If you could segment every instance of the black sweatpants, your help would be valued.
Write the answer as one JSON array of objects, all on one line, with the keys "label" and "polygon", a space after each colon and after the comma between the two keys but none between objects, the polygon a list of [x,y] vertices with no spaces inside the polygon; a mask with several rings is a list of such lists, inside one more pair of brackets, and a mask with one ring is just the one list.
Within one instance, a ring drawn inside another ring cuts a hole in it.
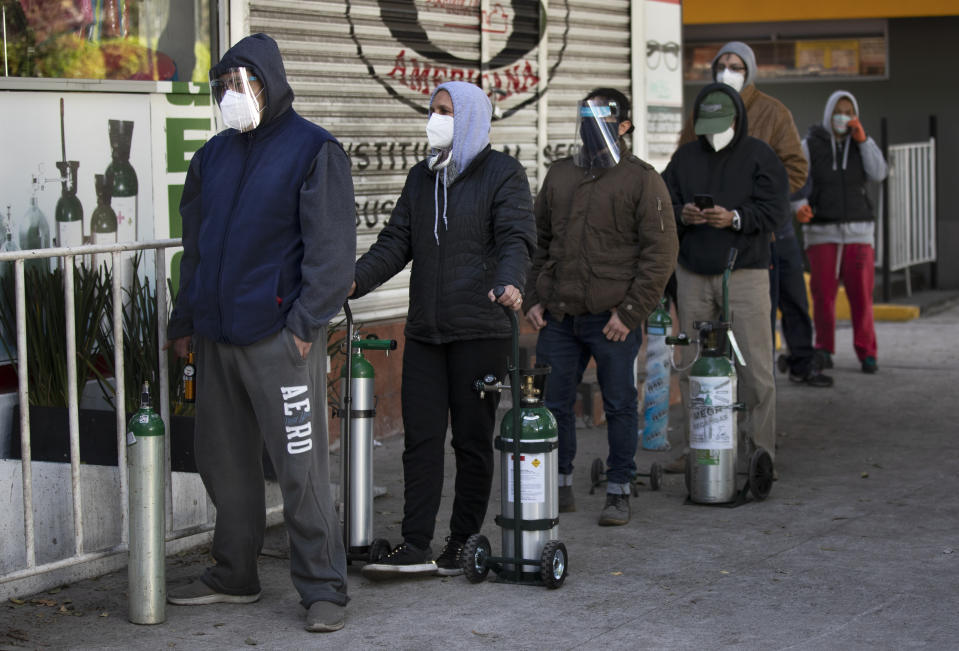
[{"label": "black sweatpants", "polygon": [[454,498],[450,523],[450,537],[462,541],[480,531],[486,514],[494,471],[492,440],[499,393],[488,393],[482,399],[472,387],[474,381],[490,374],[501,379],[506,375],[510,339],[481,339],[434,345],[407,339],[403,358],[402,405],[405,439],[403,459],[405,487],[405,501],[402,534],[405,541],[420,548],[426,548],[432,540],[443,489],[444,448],[447,427],[450,423],[456,463]]}]

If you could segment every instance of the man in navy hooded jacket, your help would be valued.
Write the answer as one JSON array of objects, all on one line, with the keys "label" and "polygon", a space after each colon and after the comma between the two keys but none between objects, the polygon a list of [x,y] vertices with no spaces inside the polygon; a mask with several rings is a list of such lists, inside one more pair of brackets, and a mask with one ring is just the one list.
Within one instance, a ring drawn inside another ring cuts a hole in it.
[{"label": "man in navy hooded jacket", "polygon": [[184,246],[179,289],[167,336],[180,357],[193,345],[197,366],[196,464],[217,512],[212,552],[215,562],[200,579],[170,591],[167,599],[173,604],[251,603],[261,596],[256,561],[263,544],[265,521],[262,451],[265,442],[282,491],[290,548],[291,576],[307,614],[307,631],[330,631],[342,628],[347,598],[345,553],[329,488],[325,360],[327,323],[341,308],[351,284],[355,251],[355,209],[349,159],[330,133],[299,116],[292,108],[293,95],[276,42],[258,33],[236,43],[210,71],[212,93],[227,127],[196,152],[190,165],[180,206]]}]

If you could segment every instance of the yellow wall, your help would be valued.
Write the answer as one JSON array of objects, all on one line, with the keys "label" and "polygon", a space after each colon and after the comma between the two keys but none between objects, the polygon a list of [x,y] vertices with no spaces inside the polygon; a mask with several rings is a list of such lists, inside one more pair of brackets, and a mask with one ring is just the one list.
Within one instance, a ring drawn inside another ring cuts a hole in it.
[{"label": "yellow wall", "polygon": [[714,0],[683,0],[683,24],[703,24],[741,22],[773,22],[777,21],[881,18],[950,15],[959,15],[959,0],[859,0],[848,0],[844,2],[833,0],[805,0],[801,2],[771,2],[767,0],[725,0],[721,3]]}]

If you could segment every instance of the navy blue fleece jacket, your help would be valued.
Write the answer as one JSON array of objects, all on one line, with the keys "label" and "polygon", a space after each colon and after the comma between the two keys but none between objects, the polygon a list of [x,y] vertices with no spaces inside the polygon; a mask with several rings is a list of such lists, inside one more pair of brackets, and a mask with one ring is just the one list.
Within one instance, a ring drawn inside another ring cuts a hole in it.
[{"label": "navy blue fleece jacket", "polygon": [[183,223],[184,254],[181,262],[180,287],[168,330],[170,340],[195,333],[222,342],[247,346],[285,327],[305,341],[312,341],[342,306],[352,282],[356,240],[354,199],[349,160],[339,144],[329,132],[299,116],[292,108],[293,92],[287,81],[279,49],[271,37],[257,33],[238,42],[210,72],[213,79],[234,67],[248,67],[265,86],[260,99],[265,109],[259,126],[243,134],[231,128],[218,134],[198,150],[191,161],[180,206]]}]

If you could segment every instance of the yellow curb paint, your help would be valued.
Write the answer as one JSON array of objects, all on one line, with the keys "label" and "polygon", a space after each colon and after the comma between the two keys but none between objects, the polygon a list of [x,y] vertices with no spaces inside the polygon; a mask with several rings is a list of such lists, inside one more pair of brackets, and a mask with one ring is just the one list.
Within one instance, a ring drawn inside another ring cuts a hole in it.
[{"label": "yellow curb paint", "polygon": [[[873,316],[875,321],[905,322],[918,318],[920,314],[920,307],[913,305],[873,304]],[[844,287],[840,285],[837,293],[835,305],[836,320],[851,320],[851,313],[847,295]],[[810,276],[807,272],[805,276],[807,297],[811,317],[813,313],[813,302],[809,284]]]}]

